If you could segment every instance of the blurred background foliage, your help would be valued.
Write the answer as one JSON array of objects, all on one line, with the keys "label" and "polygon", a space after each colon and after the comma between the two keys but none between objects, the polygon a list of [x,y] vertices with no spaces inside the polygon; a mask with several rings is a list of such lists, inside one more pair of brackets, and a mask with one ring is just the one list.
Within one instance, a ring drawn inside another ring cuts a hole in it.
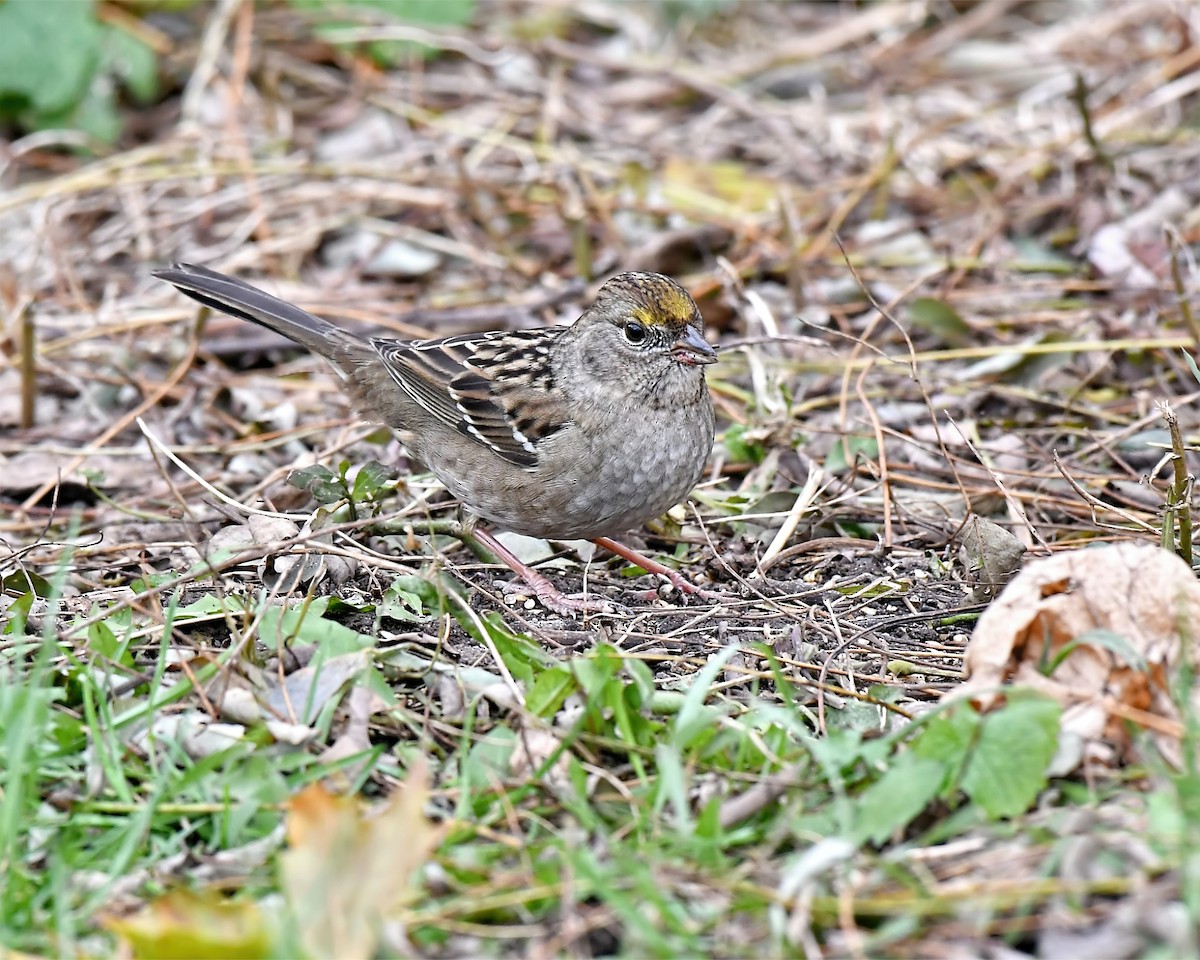
[{"label": "blurred background foliage", "polygon": [[[198,31],[215,5],[207,0],[119,0],[103,3],[92,0],[0,0],[0,124],[10,137],[50,129],[78,130],[92,150],[117,142],[123,131],[122,105],[147,106],[172,92],[172,85],[163,81],[160,60],[190,28]],[[298,39],[325,40],[369,57],[378,68],[394,67],[411,55],[433,55],[433,47],[423,47],[417,39],[378,40],[362,43],[334,39],[353,27],[391,25],[448,30],[469,24],[477,0],[279,0],[262,6],[288,7],[297,14]],[[701,18],[730,5],[733,0],[659,0],[653,5],[665,20],[675,21],[684,15]]]}]

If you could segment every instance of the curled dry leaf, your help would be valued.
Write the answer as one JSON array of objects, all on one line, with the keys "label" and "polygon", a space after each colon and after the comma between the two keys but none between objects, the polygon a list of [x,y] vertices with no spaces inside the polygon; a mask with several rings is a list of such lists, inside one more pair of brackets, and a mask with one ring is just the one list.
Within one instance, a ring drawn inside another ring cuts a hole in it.
[{"label": "curled dry leaf", "polygon": [[[1149,731],[1166,758],[1178,763],[1182,726],[1171,688],[1182,662],[1197,662],[1200,651],[1200,586],[1188,565],[1173,554],[1149,544],[1123,543],[1110,546],[1077,550],[1030,562],[982,615],[966,651],[965,672],[969,679],[955,694],[972,698],[985,709],[998,701],[1002,684],[1030,686],[1055,697],[1064,706],[1062,729],[1067,739],[1121,759],[1129,753],[1128,721]],[[1192,693],[1193,709],[1200,708],[1200,697]]]},{"label": "curled dry leaf", "polygon": [[965,569],[967,578],[972,584],[972,599],[980,602],[991,600],[1019,571],[1026,548],[1013,534],[996,523],[973,514],[963,526],[959,539],[959,557]]}]

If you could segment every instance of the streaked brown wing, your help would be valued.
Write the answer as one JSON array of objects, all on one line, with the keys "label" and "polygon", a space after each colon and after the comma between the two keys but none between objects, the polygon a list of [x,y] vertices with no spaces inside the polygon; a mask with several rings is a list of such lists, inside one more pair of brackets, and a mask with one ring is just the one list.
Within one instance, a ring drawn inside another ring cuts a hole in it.
[{"label": "streaked brown wing", "polygon": [[372,341],[395,381],[415,402],[437,418],[488,447],[505,460],[526,468],[537,465],[539,443],[568,423],[550,368],[551,350],[559,332],[550,328],[524,331],[501,331],[477,335],[461,335],[438,340],[406,342],[381,339]]}]

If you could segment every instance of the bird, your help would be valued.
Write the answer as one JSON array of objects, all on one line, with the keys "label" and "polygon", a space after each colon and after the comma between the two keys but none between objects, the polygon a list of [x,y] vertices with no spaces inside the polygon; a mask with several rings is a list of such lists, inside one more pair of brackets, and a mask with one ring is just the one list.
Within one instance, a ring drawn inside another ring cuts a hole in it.
[{"label": "bird", "polygon": [[715,416],[704,371],[719,355],[705,337],[703,318],[686,288],[661,273],[622,272],[601,285],[593,301],[572,325],[463,334],[422,341],[357,335],[243,281],[202,266],[177,261],[152,273],[203,305],[272,330],[331,361],[361,414],[388,425],[412,456],[426,465],[464,509],[467,532],[524,579],[541,605],[564,616],[607,608],[602,601],[564,594],[505,547],[485,526],[536,538],[591,541],[650,572],[666,576],[684,593],[702,592],[678,573],[612,539],[669,510],[691,492],[703,473],[713,446]]}]

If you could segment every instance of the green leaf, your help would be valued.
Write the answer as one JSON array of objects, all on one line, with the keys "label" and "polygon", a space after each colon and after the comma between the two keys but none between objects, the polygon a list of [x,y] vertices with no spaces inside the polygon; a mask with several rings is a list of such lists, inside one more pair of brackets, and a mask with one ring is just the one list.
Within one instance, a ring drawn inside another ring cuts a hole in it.
[{"label": "green leaf", "polygon": [[1044,696],[1023,691],[1012,691],[1004,708],[983,716],[980,732],[967,763],[961,783],[963,791],[993,819],[1016,816],[1030,807],[1047,782],[1046,772],[1057,748],[1061,709],[1057,703]]},{"label": "green leaf", "polygon": [[[646,747],[659,743],[662,724],[650,721],[642,711],[643,704],[640,690],[634,684],[624,684],[618,680],[609,684],[603,691],[601,702],[611,715],[617,733],[622,740],[628,743]],[[640,758],[634,755],[631,759],[639,776],[645,775]]]},{"label": "green leaf", "polygon": [[671,724],[674,742],[685,749],[695,743],[700,735],[714,729],[725,712],[704,703],[718,674],[737,651],[736,647],[731,646],[710,657],[708,662],[695,676],[690,684],[678,713]]},{"label": "green leaf", "polygon": [[475,8],[475,0],[347,0],[360,5],[374,7],[403,22],[441,27],[458,26],[466,25],[470,20]]},{"label": "green leaf", "polygon": [[938,795],[945,770],[942,762],[907,751],[898,756],[894,764],[858,798],[855,829],[857,843],[867,838],[874,844],[882,844],[896,830],[905,826],[924,809],[929,802]]},{"label": "green leaf", "polygon": [[548,718],[555,714],[569,695],[577,689],[575,678],[566,667],[555,667],[537,674],[531,687],[526,695],[526,708],[537,716]]},{"label": "green leaf", "polygon": [[1092,646],[1108,650],[1124,665],[1140,672],[1146,671],[1147,667],[1145,659],[1126,637],[1109,630],[1095,629],[1083,633],[1063,646],[1052,660],[1040,671],[1047,676],[1052,676],[1056,669],[1080,646]]},{"label": "green leaf", "polygon": [[395,468],[383,464],[376,460],[370,460],[360,467],[355,477],[351,497],[356,503],[364,501],[377,499],[380,493],[386,493],[390,483],[398,474]]},{"label": "green leaf", "polygon": [[[1194,817],[1185,817],[1184,810],[1181,804],[1182,799],[1177,792],[1159,790],[1150,793],[1146,800],[1146,808],[1148,831],[1148,839],[1160,855],[1171,855],[1171,851],[1178,851],[1186,840],[1190,828],[1194,828]],[[1183,786],[1182,782],[1175,780],[1176,787]]]},{"label": "green leaf", "polygon": [[1195,379],[1200,383],[1200,367],[1198,367],[1196,360],[1185,350],[1181,351],[1181,352],[1187,365]]},{"label": "green leaf", "polygon": [[665,17],[673,23],[686,17],[694,21],[703,21],[725,10],[730,9],[736,6],[737,0],[658,0],[657,5]]},{"label": "green leaf", "polygon": [[263,614],[258,631],[259,638],[269,646],[282,642],[297,640],[319,646],[324,655],[331,656],[349,653],[376,646],[377,638],[367,634],[363,634],[323,617],[329,598],[319,598],[313,602],[286,609],[279,607],[268,608]]},{"label": "green leaf", "polygon": [[330,18],[336,18],[340,25],[371,23],[380,23],[385,18],[356,15],[355,9],[375,10],[398,22],[424,25],[435,27],[462,26],[469,22],[475,8],[475,0],[335,0],[288,0],[295,9],[318,12]]},{"label": "green leaf", "polygon": [[343,477],[338,475],[323,465],[318,464],[292,471],[289,475],[287,481],[290,485],[309,492],[319,503],[328,504],[350,498],[350,492]]},{"label": "green leaf", "polygon": [[913,752],[919,757],[940,761],[944,773],[937,786],[939,790],[957,785],[979,731],[981,719],[974,709],[965,703],[955,705],[930,717],[912,743]]},{"label": "green leaf", "polygon": [[694,831],[688,799],[689,786],[684,764],[676,744],[661,742],[655,745],[655,756],[657,761],[658,773],[654,806],[654,813],[659,814],[668,802],[674,810],[674,825],[680,833],[688,834]]},{"label": "green leaf", "polygon": [[0,636],[14,636],[25,633],[28,615],[37,597],[33,591],[29,591],[16,598],[5,610],[3,619],[1,621]]},{"label": "green leaf", "polygon": [[867,459],[872,460],[878,457],[878,445],[874,437],[854,436],[844,436],[836,440],[832,446],[825,462],[825,469],[832,473],[839,473],[843,472],[856,462],[860,454]]},{"label": "green leaf", "polygon": [[133,34],[116,26],[109,26],[103,31],[102,56],[105,71],[115,76],[136,100],[144,104],[153,101],[159,94],[157,57],[153,49]]},{"label": "green leaf", "polygon": [[511,758],[516,745],[516,731],[507,727],[498,727],[480,737],[472,746],[462,763],[461,780],[465,797],[477,791],[489,793],[496,784],[501,782],[509,775]]},{"label": "green leaf", "polygon": [[92,0],[8,0],[0,6],[0,96],[22,98],[36,115],[67,112],[83,99],[100,60],[101,28],[95,17]]},{"label": "green leaf", "polygon": [[177,620],[182,622],[226,613],[241,614],[246,608],[246,601],[240,596],[219,596],[215,594],[205,594],[187,605],[178,608],[175,615]]},{"label": "green leaf", "polygon": [[756,465],[762,462],[767,452],[761,441],[747,439],[746,434],[747,428],[740,424],[733,424],[726,429],[722,436],[722,441],[731,460],[735,462],[748,463]]},{"label": "green leaf", "polygon": [[37,597],[46,598],[50,596],[53,591],[53,584],[44,577],[31,570],[21,568],[0,579],[0,590],[6,593],[19,594],[31,593]]},{"label": "green leaf", "polygon": [[384,592],[375,612],[378,618],[384,617],[404,622],[428,620],[432,614],[426,609],[426,601],[432,599],[431,608],[434,612],[440,610],[441,604],[432,585],[423,578],[413,575],[401,575],[396,577]]},{"label": "green leaf", "polygon": [[722,838],[724,831],[720,821],[722,806],[722,799],[720,795],[714,795],[704,806],[696,823],[695,832],[696,837],[707,840],[718,841]]},{"label": "green leaf", "polygon": [[910,321],[915,328],[925,330],[933,334],[943,343],[958,347],[967,346],[973,343],[975,338],[971,328],[954,309],[943,301],[932,298],[916,298],[907,307]]},{"label": "green leaf", "polygon": [[144,593],[171,581],[179,575],[172,573],[151,573],[142,577],[136,578],[129,584],[131,590],[135,593]]},{"label": "green leaf", "polygon": [[586,696],[590,699],[598,696],[613,679],[620,668],[622,661],[613,647],[608,644],[600,643],[594,650],[591,656],[575,658],[569,662],[569,666]]},{"label": "green leaf", "polygon": [[630,677],[642,703],[649,703],[658,691],[655,684],[653,673],[644,661],[636,659],[629,659],[624,662],[624,668]]},{"label": "green leaf", "polygon": [[[459,27],[469,23],[475,7],[475,0],[342,0],[334,4],[327,0],[288,0],[294,8],[306,11],[318,21],[313,31],[319,36],[330,36],[341,30],[372,24],[386,23],[387,19],[433,28]],[[384,66],[396,65],[413,51],[419,51],[428,56],[438,52],[426,45],[411,41],[386,40],[367,43],[364,48],[376,62]],[[376,11],[386,16],[372,15],[371,11]]]},{"label": "green leaf", "polygon": [[[514,678],[522,682],[528,690],[534,682],[535,668],[547,668],[558,664],[555,659],[527,636],[509,631],[498,613],[491,613],[480,619],[500,657]],[[475,622],[460,611],[455,612],[460,624],[474,639],[483,642]]]},{"label": "green leaf", "polygon": [[128,634],[123,638],[119,637],[105,621],[99,621],[90,625],[88,629],[88,648],[94,654],[108,661],[119,663],[124,666],[132,666],[134,660],[128,650],[129,640]]},{"label": "green leaf", "polygon": [[128,31],[98,22],[92,0],[10,0],[0,4],[0,115],[7,114],[27,128],[69,127],[84,131],[96,139],[112,143],[120,134],[121,120],[117,107],[117,87],[124,87],[140,102],[146,103],[158,94],[157,59],[154,50]]},{"label": "green leaf", "polygon": [[856,729],[864,733],[869,733],[878,730],[880,722],[879,706],[854,698],[846,698],[844,702],[838,706],[827,704],[826,711],[826,721],[829,728],[845,728]]},{"label": "green leaf", "polygon": [[121,133],[121,121],[117,107],[116,92],[110,84],[97,77],[88,87],[79,101],[72,110],[59,114],[46,114],[39,118],[38,125],[42,127],[62,126],[76,129],[103,143],[114,143]]},{"label": "green leaf", "polygon": [[1017,255],[1017,261],[1013,264],[1013,268],[1022,272],[1046,272],[1058,274],[1070,274],[1079,269],[1079,263],[1061,255],[1038,239],[1026,236],[1017,236],[1010,239]]}]

